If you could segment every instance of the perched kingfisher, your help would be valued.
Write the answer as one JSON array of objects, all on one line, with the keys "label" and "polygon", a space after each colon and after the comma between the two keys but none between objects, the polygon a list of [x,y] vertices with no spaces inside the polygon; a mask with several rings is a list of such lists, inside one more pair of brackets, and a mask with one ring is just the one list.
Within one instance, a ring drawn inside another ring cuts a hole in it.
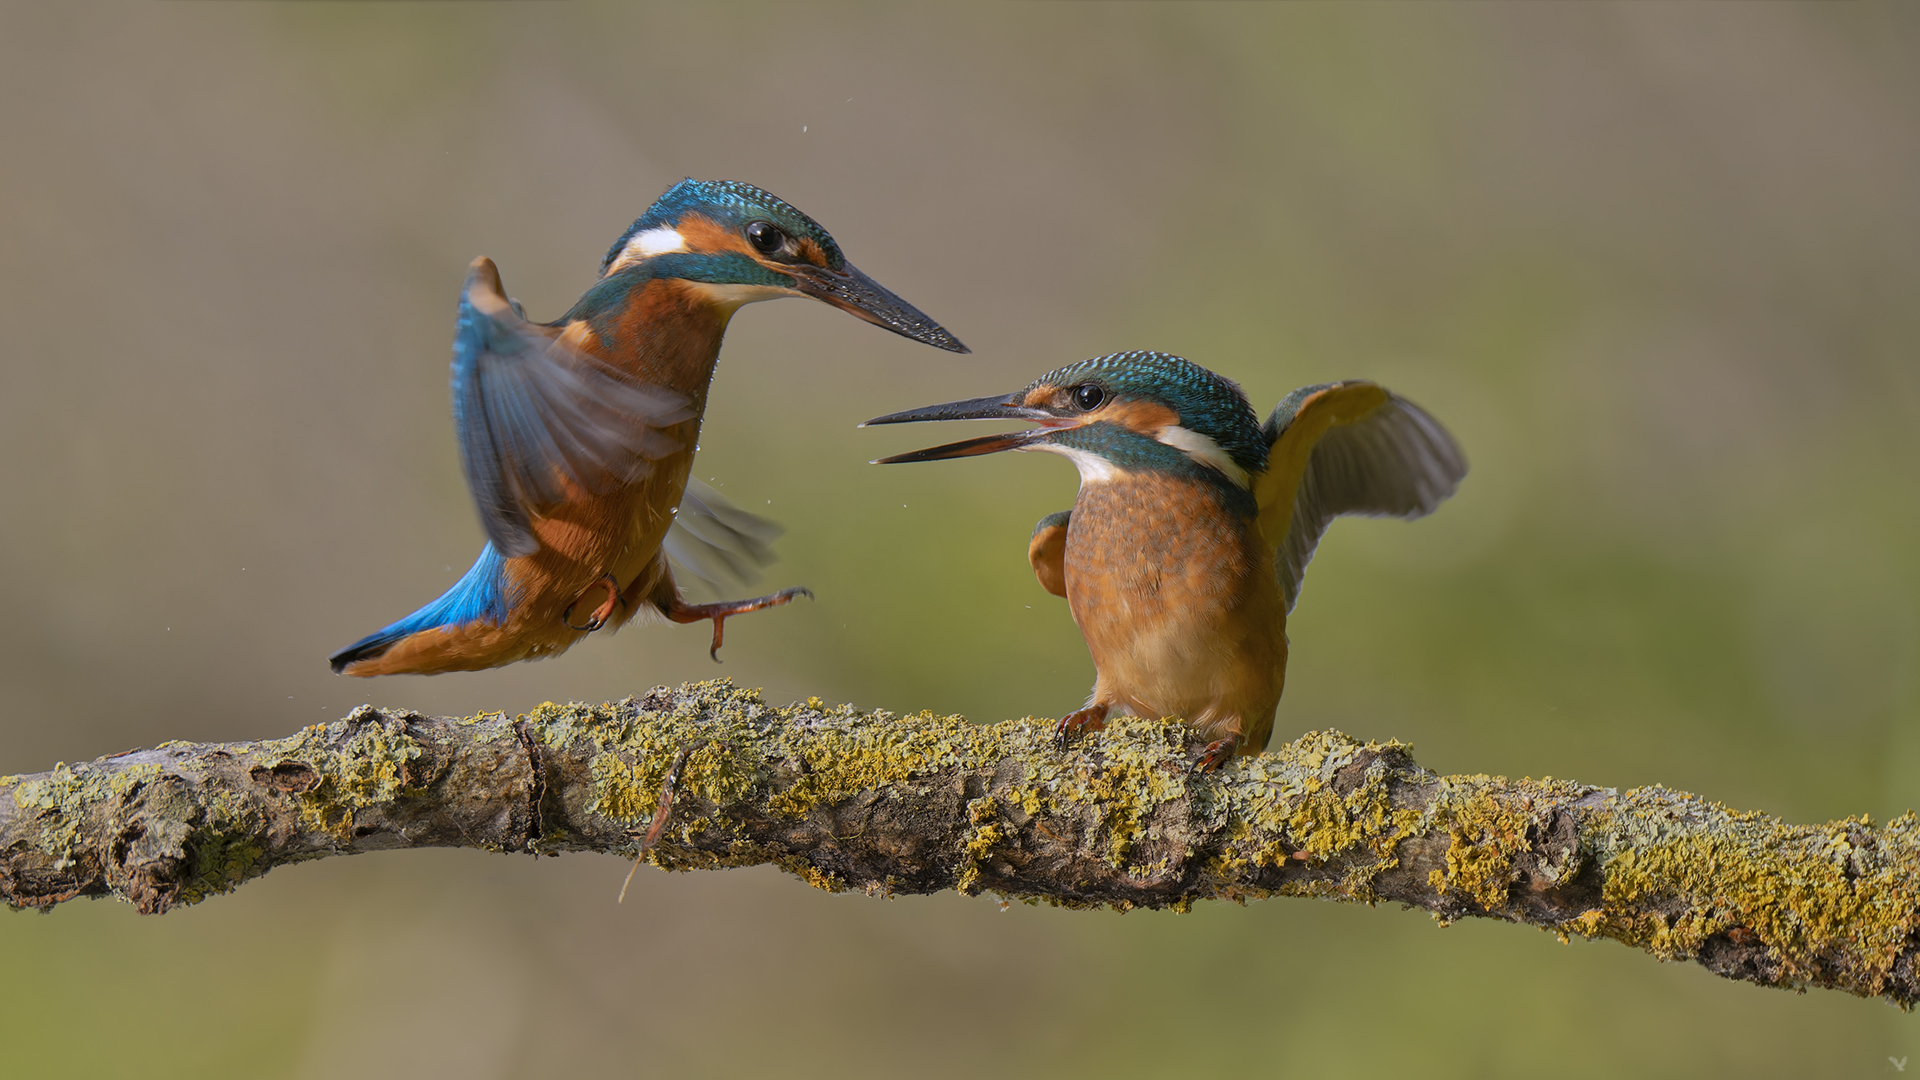
[{"label": "perched kingfisher", "polygon": [[756,550],[763,522],[686,487],[708,391],[727,322],[741,305],[790,295],[818,299],[896,333],[955,353],[969,351],[945,329],[850,265],[831,236],[807,215],[765,191],[743,183],[686,180],[674,185],[615,241],[602,261],[600,277],[560,320],[534,324],[504,291],[494,263],[483,256],[472,263],[458,307],[452,364],[453,417],[463,470],[489,541],[470,570],[438,600],[332,655],[333,671],[358,676],[476,670],[558,654],[591,631],[620,626],[644,609],[678,623],[712,620],[715,659],[727,616],[786,603],[807,590],[795,588],[744,601],[689,605],[681,598],[666,553],[710,548],[719,561]]},{"label": "perched kingfisher", "polygon": [[1096,681],[1086,706],[1059,721],[1058,738],[1102,727],[1110,713],[1183,718],[1209,742],[1195,768],[1211,772],[1235,754],[1258,754],[1268,745],[1288,656],[1284,623],[1298,596],[1303,573],[1332,517],[1344,514],[1414,518],[1426,515],[1455,491],[1467,468],[1452,437],[1427,412],[1373,383],[1355,380],[1304,387],[1286,396],[1263,427],[1238,385],[1176,355],[1135,351],[1095,358],[1050,372],[1016,393],[925,407],[868,420],[866,425],[1003,417],[1039,423],[1031,430],[982,437],[882,459],[878,463],[927,461],[1013,450],[1052,452],[1071,459],[1081,474],[1074,508],[1043,517],[1029,541],[1029,560],[1043,588],[1067,600],[1096,665]]}]

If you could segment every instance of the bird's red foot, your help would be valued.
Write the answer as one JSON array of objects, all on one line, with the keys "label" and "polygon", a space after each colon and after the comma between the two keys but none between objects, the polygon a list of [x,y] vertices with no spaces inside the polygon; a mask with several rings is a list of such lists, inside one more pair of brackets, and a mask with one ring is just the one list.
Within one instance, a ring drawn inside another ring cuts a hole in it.
[{"label": "bird's red foot", "polygon": [[1084,732],[1102,730],[1106,725],[1106,717],[1109,710],[1107,705],[1091,705],[1061,718],[1056,725],[1054,735],[1055,748],[1064,749],[1072,738]]},{"label": "bird's red foot", "polygon": [[716,653],[723,643],[723,624],[726,617],[786,604],[799,595],[813,599],[811,591],[804,587],[794,587],[769,595],[746,600],[693,605],[684,604],[676,598],[665,614],[671,621],[682,624],[711,619],[714,625],[710,656],[715,662],[720,662]]},{"label": "bird's red foot", "polygon": [[[620,600],[620,586],[612,574],[605,574],[586,589],[563,613],[563,623],[570,629],[582,632],[593,632],[603,627],[612,615]],[[606,600],[596,608],[583,625],[575,625],[570,621],[574,608],[598,588],[605,588],[607,595]]]},{"label": "bird's red foot", "polygon": [[1217,770],[1234,756],[1241,742],[1240,735],[1233,735],[1226,738],[1209,743],[1200,757],[1192,766],[1192,770],[1197,773],[1210,773]]}]

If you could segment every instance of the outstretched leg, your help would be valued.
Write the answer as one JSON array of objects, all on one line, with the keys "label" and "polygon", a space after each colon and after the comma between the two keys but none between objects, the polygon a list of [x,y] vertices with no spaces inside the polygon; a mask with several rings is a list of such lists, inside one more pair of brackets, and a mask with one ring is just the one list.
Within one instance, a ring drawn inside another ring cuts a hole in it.
[{"label": "outstretched leg", "polygon": [[723,624],[726,617],[786,604],[798,596],[814,597],[809,588],[795,587],[765,596],[744,600],[688,605],[682,598],[663,552],[629,588],[626,599],[631,603],[642,602],[658,611],[672,622],[684,624],[710,619],[715,626],[709,655],[719,663],[717,652],[723,641]]},{"label": "outstretched leg", "polygon": [[1056,748],[1064,749],[1071,738],[1089,730],[1103,730],[1110,706],[1103,703],[1096,703],[1066,715],[1059,720],[1055,727],[1054,740]]},{"label": "outstretched leg", "polygon": [[794,587],[770,595],[744,600],[693,605],[686,604],[675,592],[670,603],[663,606],[663,613],[674,623],[689,623],[711,619],[714,625],[710,656],[715,662],[719,662],[717,652],[723,641],[723,624],[726,617],[786,604],[798,596],[814,597],[808,588]]}]

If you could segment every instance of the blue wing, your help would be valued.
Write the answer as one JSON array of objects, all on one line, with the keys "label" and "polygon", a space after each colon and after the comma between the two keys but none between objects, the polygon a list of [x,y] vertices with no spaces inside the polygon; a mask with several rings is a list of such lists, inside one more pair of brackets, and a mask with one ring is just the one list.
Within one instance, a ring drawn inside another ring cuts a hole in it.
[{"label": "blue wing", "polygon": [[504,294],[495,264],[483,257],[472,263],[459,307],[452,361],[453,415],[464,473],[489,539],[502,555],[521,558],[539,549],[530,518],[578,493],[603,494],[646,475],[653,461],[681,448],[660,429],[694,416],[687,397],[660,387],[636,384],[605,363],[560,341],[555,328],[529,322]]}]

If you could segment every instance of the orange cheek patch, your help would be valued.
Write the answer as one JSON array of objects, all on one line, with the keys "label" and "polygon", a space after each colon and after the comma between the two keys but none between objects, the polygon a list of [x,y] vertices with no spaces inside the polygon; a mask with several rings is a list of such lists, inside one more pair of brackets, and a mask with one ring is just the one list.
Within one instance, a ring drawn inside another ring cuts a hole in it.
[{"label": "orange cheek patch", "polygon": [[1019,403],[1022,407],[1037,408],[1050,408],[1067,404],[1064,400],[1057,403],[1055,399],[1063,396],[1062,388],[1048,385],[1043,385],[1034,388],[1026,393]]},{"label": "orange cheek patch", "polygon": [[1134,431],[1151,434],[1169,426],[1177,425],[1179,418],[1174,411],[1158,403],[1120,398],[1088,415],[1089,421],[1102,421],[1112,423]]},{"label": "orange cheek patch", "polygon": [[753,254],[742,234],[702,215],[692,213],[683,216],[675,228],[683,237],[689,251],[705,254],[736,252],[749,255]]},{"label": "orange cheek patch", "polygon": [[796,238],[796,249],[801,258],[817,266],[825,267],[829,264],[825,251],[813,240],[806,238]]},{"label": "orange cheek patch", "polygon": [[[1072,419],[1080,423],[1108,422],[1139,432],[1151,434],[1178,422],[1178,415],[1164,405],[1135,399],[1116,399],[1091,412]],[[1073,406],[1068,388],[1044,385],[1028,391],[1019,403],[1022,407],[1060,410],[1073,417]]]}]

